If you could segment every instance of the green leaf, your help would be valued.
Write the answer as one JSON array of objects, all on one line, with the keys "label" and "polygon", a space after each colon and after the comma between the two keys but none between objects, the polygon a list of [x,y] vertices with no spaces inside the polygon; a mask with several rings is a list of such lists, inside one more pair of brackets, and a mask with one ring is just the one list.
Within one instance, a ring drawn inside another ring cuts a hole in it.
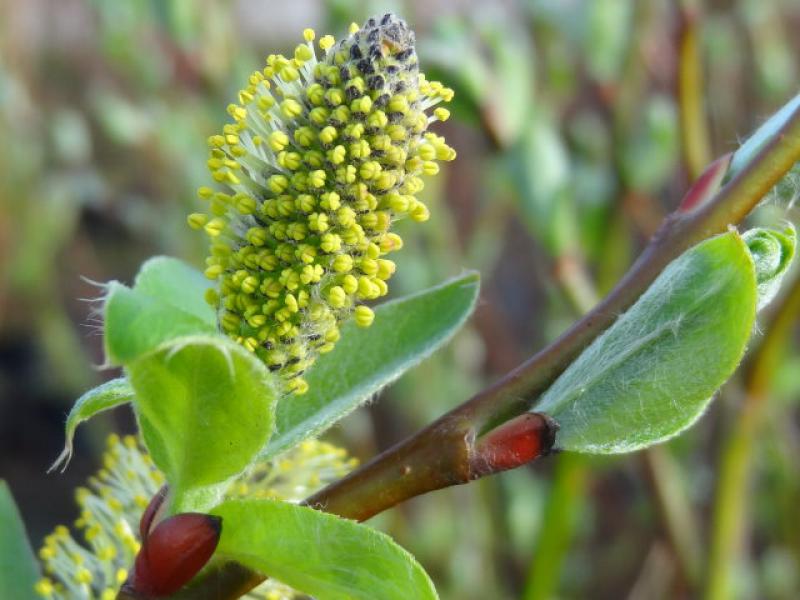
[{"label": "green leaf", "polygon": [[273,428],[276,395],[272,376],[260,360],[241,346],[221,336],[196,336],[173,340],[127,366],[129,377],[136,394],[134,405],[144,440],[156,464],[165,474],[173,492],[173,506],[188,509],[189,498],[198,497],[203,504],[209,501],[202,488],[223,482],[244,470],[268,440]]},{"label": "green leaf", "polygon": [[74,434],[78,425],[92,417],[98,413],[132,401],[133,397],[133,390],[125,378],[118,378],[109,381],[87,392],[80,397],[73,406],[68,416],[65,428],[65,446],[62,452],[47,472],[51,472],[63,464],[62,472],[66,468],[72,455]]},{"label": "green leaf", "polygon": [[562,449],[590,453],[620,453],[633,451],[668,439],[688,427],[702,414],[714,393],[729,377],[740,362],[754,324],[757,298],[754,262],[741,236],[734,231],[710,239],[690,249],[669,265],[635,304],[585,350],[542,397],[535,410],[551,416],[561,425],[556,444]]},{"label": "green leaf", "polygon": [[781,283],[793,260],[796,249],[796,232],[793,225],[789,224],[783,231],[777,231],[772,229],[756,228],[745,232],[742,237],[747,244],[755,263],[758,295],[758,311],[770,303],[777,293]]},{"label": "green leaf", "polygon": [[613,0],[596,0],[587,5],[585,11],[581,11],[585,20],[586,34],[581,38],[585,45],[583,49],[587,67],[594,79],[607,83],[618,81],[622,78],[620,72],[624,67],[633,27],[631,22],[634,9],[632,4]]},{"label": "green leaf", "polygon": [[133,290],[117,282],[108,283],[104,309],[106,359],[112,364],[127,364],[166,341],[188,335],[213,333],[217,331],[216,317],[213,310],[205,303],[204,295],[210,284],[202,274],[177,260],[165,257],[157,257],[145,262],[136,278]]},{"label": "green leaf", "polygon": [[478,273],[470,272],[419,293],[385,303],[375,309],[375,321],[369,328],[363,329],[351,322],[342,327],[342,336],[333,351],[320,357],[306,375],[310,387],[307,394],[299,398],[287,398],[278,404],[275,434],[262,454],[262,458],[268,458],[288,449],[306,438],[319,434],[369,399],[380,390],[431,354],[451,338],[473,311],[479,289]]},{"label": "green leaf", "polygon": [[573,191],[574,181],[569,155],[555,121],[546,111],[539,111],[531,117],[523,128],[518,142],[508,157],[509,178],[517,193],[520,213],[530,231],[552,256],[558,256],[574,248],[576,237]]},{"label": "green leaf", "polygon": [[214,311],[204,298],[206,290],[213,285],[202,273],[177,259],[163,256],[158,256],[145,261],[135,279],[134,290],[159,300],[194,316],[212,326],[216,326],[216,316]]},{"label": "green leaf", "polygon": [[34,591],[34,587],[40,575],[38,563],[29,542],[21,517],[8,487],[5,481],[0,480],[0,598],[19,600],[34,600],[38,597]]},{"label": "green leaf", "polygon": [[216,554],[235,560],[320,600],[417,600],[436,599],[437,595],[429,577],[412,556],[387,536],[366,526],[306,507],[268,500],[229,500],[211,511],[223,519],[222,535]]},{"label": "green leaf", "polygon": [[[507,147],[515,143],[523,131],[535,105],[533,95],[536,53],[533,48],[531,39],[527,29],[521,21],[497,16],[482,20],[477,24],[481,29],[482,44],[475,46],[477,54],[491,54],[491,63],[488,67],[490,82],[485,91],[487,97],[483,107],[485,119],[502,146]],[[462,62],[465,70],[469,70],[471,65],[467,65]]]},{"label": "green leaf", "polygon": [[455,17],[442,16],[435,24],[432,31],[418,42],[418,50],[426,65],[426,72],[431,79],[446,81],[455,89],[455,96],[451,104],[453,112],[462,120],[473,123],[478,123],[481,117],[481,111],[490,90],[491,66],[485,56],[481,54],[483,44],[479,37],[480,33],[474,23]]},{"label": "green leaf", "polygon": [[620,153],[622,170],[626,185],[638,191],[652,193],[663,186],[673,175],[678,153],[679,144],[677,112],[672,98],[656,94],[648,100],[639,123],[633,128]]}]

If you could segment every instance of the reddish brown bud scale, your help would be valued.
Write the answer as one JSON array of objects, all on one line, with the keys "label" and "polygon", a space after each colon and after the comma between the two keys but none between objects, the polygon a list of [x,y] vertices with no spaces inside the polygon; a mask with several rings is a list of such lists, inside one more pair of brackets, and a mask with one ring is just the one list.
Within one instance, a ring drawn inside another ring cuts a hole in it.
[{"label": "reddish brown bud scale", "polygon": [[540,413],[526,413],[504,423],[480,437],[476,442],[471,462],[472,472],[475,478],[519,467],[550,452],[555,441],[558,424],[548,416]]},{"label": "reddish brown bud scale", "polygon": [[157,524],[145,539],[135,561],[133,574],[126,585],[127,591],[139,597],[152,598],[167,596],[176,592],[193,578],[208,562],[216,549],[221,533],[222,521],[220,517],[198,513],[183,513],[168,518]]},{"label": "reddish brown bud scale", "polygon": [[143,542],[147,538],[163,508],[165,507],[165,501],[169,488],[165,483],[155,494],[144,511],[140,520],[140,538]]},{"label": "reddish brown bud scale", "polygon": [[715,195],[728,171],[733,155],[730,153],[719,158],[710,164],[692,185],[685,195],[680,204],[678,210],[680,212],[688,212],[698,207]]}]

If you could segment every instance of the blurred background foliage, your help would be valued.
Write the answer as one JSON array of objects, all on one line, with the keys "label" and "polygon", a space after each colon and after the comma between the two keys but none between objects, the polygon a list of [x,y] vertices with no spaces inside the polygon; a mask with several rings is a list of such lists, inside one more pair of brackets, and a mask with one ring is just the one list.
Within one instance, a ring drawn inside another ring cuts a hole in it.
[{"label": "blurred background foliage", "polygon": [[[423,192],[434,218],[423,228],[406,228],[394,293],[414,292],[470,266],[483,274],[482,302],[471,325],[451,344],[338,428],[332,437],[363,459],[401,439],[511,368],[555,336],[617,281],[705,163],[726,151],[799,89],[800,7],[795,0],[710,0],[704,4],[685,1],[584,0],[450,1],[292,0],[1,0],[0,5],[0,380],[0,476],[9,480],[35,543],[55,525],[76,518],[71,490],[95,468],[105,433],[134,429],[128,411],[116,411],[78,432],[76,457],[64,476],[45,476],[45,469],[61,448],[66,411],[80,392],[116,374],[92,368],[102,362],[101,337],[90,299],[99,293],[92,281],[130,280],[142,260],[159,252],[202,264],[203,240],[185,226],[185,215],[196,208],[195,189],[205,182],[205,139],[226,121],[225,107],[248,73],[270,52],[291,50],[305,26],[340,35],[349,23],[392,9],[415,27],[424,70],[457,90],[453,119],[440,127],[460,157]],[[565,598],[796,598],[800,593],[800,359],[796,320],[800,305],[797,278],[763,323],[743,373],[728,385],[699,426],[667,446],[620,458],[589,459],[564,454],[527,468],[411,501],[373,521],[412,551],[431,572],[444,599]],[[787,186],[781,199],[768,200],[757,220],[796,219],[797,186]]]}]

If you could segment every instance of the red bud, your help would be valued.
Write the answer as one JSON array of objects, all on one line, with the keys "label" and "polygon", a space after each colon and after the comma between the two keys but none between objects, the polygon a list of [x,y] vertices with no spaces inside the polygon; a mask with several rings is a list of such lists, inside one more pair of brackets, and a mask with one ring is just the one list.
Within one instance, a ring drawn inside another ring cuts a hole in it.
[{"label": "red bud", "polygon": [[155,494],[146,508],[140,520],[140,538],[144,541],[148,536],[162,510],[165,506],[164,501],[165,500],[169,489],[166,483]]},{"label": "red bud", "polygon": [[475,452],[471,460],[473,475],[478,477],[518,467],[550,452],[555,441],[558,424],[548,416],[540,413],[526,413],[504,423],[480,437],[475,446]]},{"label": "red bud", "polygon": [[712,197],[719,189],[723,179],[727,173],[733,155],[729,153],[719,158],[710,164],[692,185],[685,195],[680,204],[678,210],[680,212],[687,212],[700,206]]},{"label": "red bud", "polygon": [[175,593],[195,576],[210,559],[219,541],[222,525],[222,518],[200,513],[183,513],[168,518],[157,524],[145,539],[135,561],[134,570],[127,587],[137,595],[147,597],[160,597]]}]

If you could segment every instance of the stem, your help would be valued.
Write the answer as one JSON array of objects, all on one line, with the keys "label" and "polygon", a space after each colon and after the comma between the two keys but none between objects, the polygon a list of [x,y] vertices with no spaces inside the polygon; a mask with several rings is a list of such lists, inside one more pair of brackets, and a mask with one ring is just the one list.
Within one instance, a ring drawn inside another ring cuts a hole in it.
[{"label": "stem", "polygon": [[559,454],[555,475],[543,516],[541,533],[537,542],[535,556],[529,568],[528,577],[522,598],[526,600],[547,600],[555,596],[561,576],[562,566],[573,537],[576,519],[583,500],[583,495],[587,478],[586,457],[572,453]]},{"label": "stem", "polygon": [[690,178],[694,180],[699,176],[712,157],[704,105],[702,59],[699,49],[699,18],[697,8],[692,2],[681,0],[678,8],[680,21],[678,63],[678,101],[681,137],[685,165]]},{"label": "stem", "polygon": [[[346,477],[334,483],[307,500],[308,504],[344,517],[366,519],[416,495],[470,480],[470,447],[481,433],[527,412],[539,396],[595,338],[612,324],[618,315],[628,309],[670,262],[691,246],[742,221],[761,199],[800,158],[800,106],[781,112],[781,123],[760,149],[739,168],[725,186],[709,200],[690,210],[674,213],[667,219],[631,269],[605,299],[554,342],[495,383],[409,438],[390,448]],[[210,569],[176,597],[222,600],[237,597],[241,580],[221,582],[217,579],[220,570]],[[250,582],[258,578],[247,571]]]},{"label": "stem", "polygon": [[[362,468],[306,499],[308,505],[343,517],[363,521],[404,500],[432,491],[469,482],[476,479],[520,466],[549,453],[554,443],[558,425],[547,416],[525,411],[481,435],[467,423],[439,421],[440,427],[430,426],[414,437],[415,444],[395,446],[392,465],[382,465],[376,470]],[[335,487],[336,494],[329,493]]]},{"label": "stem", "polygon": [[566,298],[578,316],[582,316],[591,310],[599,300],[597,292],[585,265],[581,258],[571,255],[565,255],[556,259],[554,276]]},{"label": "stem", "polygon": [[643,456],[648,475],[656,501],[657,507],[682,579],[693,589],[697,586],[700,576],[703,560],[698,524],[689,501],[684,480],[680,472],[680,467],[666,446],[655,446],[647,450]]},{"label": "stem", "polygon": [[800,279],[796,279],[791,289],[773,314],[765,334],[747,369],[744,401],[722,451],[714,506],[708,574],[705,596],[706,600],[721,600],[734,597],[731,593],[731,583],[741,549],[746,517],[747,488],[753,453],[757,450],[756,443],[775,370],[789,338],[792,324],[800,313]]}]

